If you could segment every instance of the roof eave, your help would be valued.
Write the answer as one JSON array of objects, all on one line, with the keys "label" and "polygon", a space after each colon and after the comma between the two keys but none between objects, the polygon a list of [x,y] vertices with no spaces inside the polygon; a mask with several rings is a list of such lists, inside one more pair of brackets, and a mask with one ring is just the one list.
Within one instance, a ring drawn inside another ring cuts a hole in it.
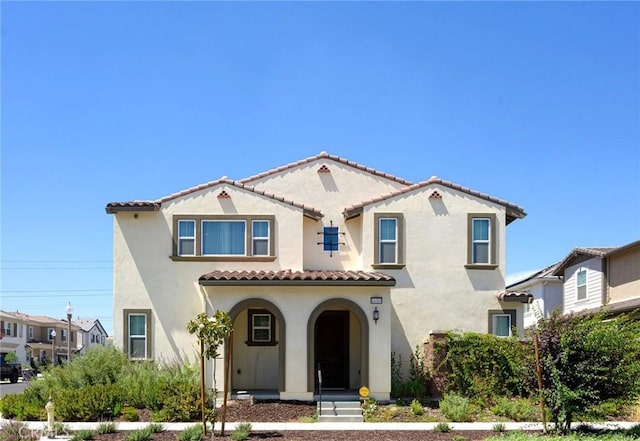
[{"label": "roof eave", "polygon": [[115,214],[119,212],[150,212],[159,211],[161,204],[157,203],[152,205],[130,206],[115,206],[108,204],[105,208],[106,214]]},{"label": "roof eave", "polygon": [[395,286],[395,280],[199,280],[199,285],[204,286],[262,286],[266,285],[277,286],[364,286]]}]

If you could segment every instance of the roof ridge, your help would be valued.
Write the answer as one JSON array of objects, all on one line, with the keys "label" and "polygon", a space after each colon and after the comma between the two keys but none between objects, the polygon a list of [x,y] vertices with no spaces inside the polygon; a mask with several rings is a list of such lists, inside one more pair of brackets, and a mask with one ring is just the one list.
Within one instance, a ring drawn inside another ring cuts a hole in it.
[{"label": "roof ridge", "polygon": [[244,183],[249,182],[284,171],[321,159],[329,159],[334,161],[380,177],[394,181],[404,185],[412,185],[413,183],[404,179],[378,170],[358,163],[336,155],[332,155],[322,150],[319,154],[296,161],[280,166],[271,169],[239,180],[239,182]]},{"label": "roof ridge", "polygon": [[349,206],[343,211],[346,213],[365,207],[364,206],[379,202],[434,184],[439,184],[457,191],[469,194],[495,203],[502,205],[515,211],[516,217],[522,218],[526,216],[523,207],[500,198],[495,197],[449,181],[433,176],[427,180],[416,183],[404,188]]}]

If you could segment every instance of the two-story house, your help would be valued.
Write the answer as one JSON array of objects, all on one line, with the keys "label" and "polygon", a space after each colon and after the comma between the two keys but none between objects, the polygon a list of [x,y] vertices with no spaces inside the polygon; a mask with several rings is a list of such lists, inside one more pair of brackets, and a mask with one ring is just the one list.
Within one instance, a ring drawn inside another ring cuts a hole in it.
[{"label": "two-story house", "polygon": [[559,263],[556,263],[518,280],[508,285],[506,289],[510,291],[517,291],[531,294],[532,298],[531,303],[524,303],[524,316],[523,327],[527,328],[535,325],[539,318],[548,318],[554,309],[562,310],[563,300],[563,282],[561,277],[553,274]]},{"label": "two-story house", "polygon": [[77,350],[79,354],[83,354],[90,348],[94,346],[105,346],[108,335],[101,323],[98,319],[79,319],[72,320],[72,324],[78,327],[78,343]]},{"label": "two-story house", "polygon": [[30,363],[32,358],[42,363],[43,361],[50,362],[53,360],[58,364],[66,362],[70,346],[72,356],[77,351],[77,339],[78,327],[72,323],[69,331],[69,325],[66,319],[58,319],[46,316],[38,315],[29,315],[16,311],[8,313],[25,324],[25,332],[26,342],[24,345],[26,364]]},{"label": "two-story house", "polygon": [[[500,296],[505,284],[505,229],[508,224],[527,215],[520,206],[436,177],[414,183],[324,152],[241,180],[220,179],[155,200],[108,203],[105,211],[114,215],[114,342],[135,359],[163,358],[195,361],[197,341],[186,331],[186,324],[200,312],[229,311],[234,324],[231,378],[232,389],[275,391],[280,399],[313,400],[320,366],[324,387],[350,390],[366,385],[375,399],[389,399],[391,379],[390,358],[393,351],[407,361],[417,345],[422,345],[431,331],[455,329],[508,335],[514,327],[522,328],[522,307],[510,297]],[[224,363],[207,363],[209,381],[214,367],[220,380]]]},{"label": "two-story house", "polygon": [[11,353],[15,353],[21,363],[28,363],[25,347],[26,343],[25,322],[21,319],[6,311],[0,311],[0,352],[4,354]]},{"label": "two-story house", "polygon": [[630,312],[640,308],[640,241],[636,241],[619,247],[593,248],[582,247],[574,248],[556,268],[553,274],[563,277],[563,309],[564,313],[583,311],[595,311],[605,306],[606,310],[614,314]]}]

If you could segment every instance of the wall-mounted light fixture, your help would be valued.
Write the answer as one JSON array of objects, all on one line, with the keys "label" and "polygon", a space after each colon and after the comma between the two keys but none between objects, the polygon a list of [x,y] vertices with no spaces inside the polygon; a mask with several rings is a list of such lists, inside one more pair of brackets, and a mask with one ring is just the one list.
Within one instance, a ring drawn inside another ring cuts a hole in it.
[{"label": "wall-mounted light fixture", "polygon": [[380,317],[380,315],[379,311],[377,307],[376,306],[373,312],[373,319],[376,324]]}]

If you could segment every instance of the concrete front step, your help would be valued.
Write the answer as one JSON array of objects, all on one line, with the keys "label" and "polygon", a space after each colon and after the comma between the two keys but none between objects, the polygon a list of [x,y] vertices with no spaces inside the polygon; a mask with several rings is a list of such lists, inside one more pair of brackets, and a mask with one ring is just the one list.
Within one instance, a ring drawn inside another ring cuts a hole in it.
[{"label": "concrete front step", "polygon": [[323,401],[322,403],[318,403],[318,422],[363,422],[361,406],[359,401]]}]

